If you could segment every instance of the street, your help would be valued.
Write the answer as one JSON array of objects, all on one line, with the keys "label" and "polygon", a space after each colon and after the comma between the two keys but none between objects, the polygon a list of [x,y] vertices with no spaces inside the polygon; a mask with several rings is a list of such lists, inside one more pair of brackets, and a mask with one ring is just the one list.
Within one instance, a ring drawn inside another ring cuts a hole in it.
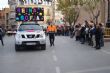
[{"label": "street", "polygon": [[110,42],[106,42],[104,47],[100,50],[96,50],[90,46],[89,46],[86,44],[80,44],[80,42],[76,41],[75,41],[74,37],[72,40],[70,37],[60,36],[56,36],[55,42],[55,46],[51,47],[50,48],[48,37],[47,38],[46,50],[28,50],[29,49],[35,49],[30,47],[25,50],[15,52],[14,41],[14,36],[5,36],[4,39],[4,46],[1,45],[1,41],[0,44],[0,73],[110,73],[110,46]]}]

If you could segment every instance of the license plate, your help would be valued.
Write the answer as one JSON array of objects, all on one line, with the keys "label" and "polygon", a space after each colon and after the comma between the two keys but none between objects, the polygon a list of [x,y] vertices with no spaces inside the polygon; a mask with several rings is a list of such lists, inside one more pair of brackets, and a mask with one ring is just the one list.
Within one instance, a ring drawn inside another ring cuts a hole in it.
[{"label": "license plate", "polygon": [[36,43],[26,43],[26,45],[36,45]]}]

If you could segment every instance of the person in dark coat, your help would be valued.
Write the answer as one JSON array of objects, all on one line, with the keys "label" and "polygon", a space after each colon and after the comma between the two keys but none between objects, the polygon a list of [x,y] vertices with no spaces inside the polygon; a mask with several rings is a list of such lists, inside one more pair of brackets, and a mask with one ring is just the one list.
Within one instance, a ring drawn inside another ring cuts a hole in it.
[{"label": "person in dark coat", "polygon": [[4,46],[3,39],[3,31],[1,27],[0,28],[0,39],[3,46]]},{"label": "person in dark coat", "polygon": [[96,29],[95,36],[96,45],[96,49],[101,49],[101,43],[100,45],[101,35],[102,31],[99,25],[96,25]]},{"label": "person in dark coat", "polygon": [[104,32],[105,28],[103,24],[101,23],[99,23],[99,25],[102,31],[101,37],[100,41],[101,47],[104,47]]},{"label": "person in dark coat", "polygon": [[73,38],[74,34],[73,35],[74,27],[72,26],[70,26],[69,30],[70,34],[70,38]]},{"label": "person in dark coat", "polygon": [[81,28],[80,32],[81,40],[81,44],[84,44],[85,42],[85,38],[86,32],[85,31],[85,27],[84,24]]}]

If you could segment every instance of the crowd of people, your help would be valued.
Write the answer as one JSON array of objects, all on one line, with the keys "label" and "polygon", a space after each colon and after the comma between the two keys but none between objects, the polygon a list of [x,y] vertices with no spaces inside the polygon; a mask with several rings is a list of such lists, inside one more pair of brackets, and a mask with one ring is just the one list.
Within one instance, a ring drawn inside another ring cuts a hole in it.
[{"label": "crowd of people", "polygon": [[88,22],[86,20],[84,24],[80,24],[80,23],[76,25],[75,25],[73,34],[74,32],[75,36],[76,41],[80,41],[82,43],[80,44],[89,43],[87,44],[97,49],[102,49],[100,48],[104,46],[104,25],[101,23],[100,23],[96,25],[92,22],[94,21]]},{"label": "crowd of people", "polygon": [[74,31],[74,28],[69,26],[57,26],[56,29],[57,27],[57,31],[56,35],[59,36],[70,36],[70,33]]},{"label": "crowd of people", "polygon": [[55,35],[60,36],[70,36],[70,38],[75,37],[76,42],[77,41],[80,41],[81,44],[85,44],[86,43],[91,46],[97,49],[102,49],[100,48],[104,46],[104,32],[105,28],[103,24],[101,23],[96,24],[92,21],[88,22],[89,21],[86,21],[82,24],[79,23],[73,26],[56,26],[56,29],[57,33],[56,31]]}]

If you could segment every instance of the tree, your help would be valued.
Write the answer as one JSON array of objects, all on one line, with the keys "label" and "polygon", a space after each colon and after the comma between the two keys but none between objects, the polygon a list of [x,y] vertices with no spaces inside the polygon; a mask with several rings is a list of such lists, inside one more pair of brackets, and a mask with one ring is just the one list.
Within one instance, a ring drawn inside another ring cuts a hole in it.
[{"label": "tree", "polygon": [[75,23],[77,22],[80,12],[80,6],[82,6],[85,2],[82,0],[58,0],[58,5],[57,3],[58,9],[59,10],[60,10],[64,16],[66,22],[67,21],[71,27],[72,23],[76,24]]},{"label": "tree", "polygon": [[101,0],[86,0],[86,2],[85,7],[84,7],[86,11],[90,13],[92,16],[92,21],[93,19],[96,25],[98,22],[98,18],[100,15],[100,11],[99,7],[100,9],[99,4]]}]

